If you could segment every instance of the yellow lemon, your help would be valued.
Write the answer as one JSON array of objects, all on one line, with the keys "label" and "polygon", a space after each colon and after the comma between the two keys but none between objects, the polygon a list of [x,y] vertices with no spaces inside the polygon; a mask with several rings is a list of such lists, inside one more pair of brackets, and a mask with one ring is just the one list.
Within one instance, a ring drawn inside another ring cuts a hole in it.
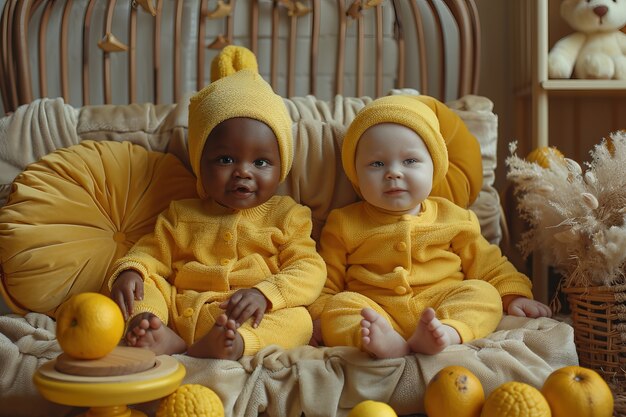
[{"label": "yellow lemon", "polygon": [[484,404],[481,417],[551,417],[551,412],[549,404],[540,391],[532,386],[525,383],[512,381],[502,384],[489,394]]},{"label": "yellow lemon", "polygon": [[397,417],[396,413],[391,406],[385,403],[371,400],[365,400],[356,405],[348,414],[347,417]]},{"label": "yellow lemon", "polygon": [[125,325],[122,313],[116,303],[104,295],[98,293],[88,292],[74,295],[60,306],[56,316],[57,323],[56,330],[56,337],[63,351],[69,356],[80,359],[97,359],[105,356],[117,346],[122,337]]},{"label": "yellow lemon", "polygon": [[553,417],[612,417],[614,409],[614,401],[612,393],[608,385],[596,371],[588,368],[577,366],[568,366],[556,370],[550,374],[544,383],[541,392],[549,403]]},{"label": "yellow lemon", "polygon": [[483,387],[479,379],[470,371],[466,368],[461,366],[449,366],[440,370],[431,380],[428,385],[424,394],[424,403],[426,414],[430,417],[479,417],[485,399]]},{"label": "yellow lemon", "polygon": [[200,417],[224,417],[224,407],[218,395],[213,391],[207,387],[197,384],[183,384],[176,391],[163,399],[160,403],[155,417],[191,417],[195,416]]}]

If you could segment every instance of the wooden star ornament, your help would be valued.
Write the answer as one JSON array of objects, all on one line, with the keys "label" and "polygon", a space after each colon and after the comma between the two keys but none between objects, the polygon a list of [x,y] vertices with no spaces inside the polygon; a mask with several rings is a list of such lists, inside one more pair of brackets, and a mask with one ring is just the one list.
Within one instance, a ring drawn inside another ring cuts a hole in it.
[{"label": "wooden star ornament", "polygon": [[128,46],[123,43],[111,33],[109,31],[98,43],[98,47],[106,52],[122,52],[128,50]]},{"label": "wooden star ornament", "polygon": [[149,13],[153,16],[156,16],[157,13],[155,5],[153,0],[134,0],[133,3],[134,7],[139,6],[145,11]]},{"label": "wooden star ornament", "polygon": [[210,19],[216,19],[225,17],[229,16],[232,12],[232,6],[230,3],[226,3],[222,0],[218,0],[217,5],[215,9],[206,13],[206,17]]}]

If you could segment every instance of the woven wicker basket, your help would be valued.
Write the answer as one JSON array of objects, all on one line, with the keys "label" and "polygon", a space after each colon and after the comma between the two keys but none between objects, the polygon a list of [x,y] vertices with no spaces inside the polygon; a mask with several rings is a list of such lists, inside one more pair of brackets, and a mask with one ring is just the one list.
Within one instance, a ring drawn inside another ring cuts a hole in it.
[{"label": "woven wicker basket", "polygon": [[562,288],[570,305],[575,337],[575,342],[578,354],[580,366],[596,370],[607,382],[613,391],[615,403],[614,417],[626,417],[626,285],[615,285],[617,286],[579,287]]},{"label": "woven wicker basket", "polygon": [[626,387],[626,285],[615,285],[617,286],[577,287],[563,288],[570,306],[575,336],[575,342],[578,353],[580,365],[596,370],[609,382]]}]

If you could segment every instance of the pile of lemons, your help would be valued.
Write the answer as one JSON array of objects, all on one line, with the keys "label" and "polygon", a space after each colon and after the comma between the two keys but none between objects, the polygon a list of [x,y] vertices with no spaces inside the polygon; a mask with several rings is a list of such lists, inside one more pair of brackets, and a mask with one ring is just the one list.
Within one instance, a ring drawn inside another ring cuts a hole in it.
[{"label": "pile of lemons", "polygon": [[[577,366],[564,367],[554,371],[546,380],[540,390],[526,383],[513,381],[502,384],[485,397],[481,382],[471,371],[461,366],[449,366],[440,370],[430,381],[424,394],[424,406],[428,417],[562,417],[613,417],[614,401],[610,388],[598,373],[588,368]],[[369,400],[360,403],[351,410],[347,417],[398,417],[393,409],[385,403]]]}]

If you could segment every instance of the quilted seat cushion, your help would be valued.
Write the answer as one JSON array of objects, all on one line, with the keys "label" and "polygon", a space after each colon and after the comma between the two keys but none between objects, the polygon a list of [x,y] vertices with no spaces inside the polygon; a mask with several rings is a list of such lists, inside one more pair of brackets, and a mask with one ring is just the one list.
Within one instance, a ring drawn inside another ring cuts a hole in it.
[{"label": "quilted seat cushion", "polygon": [[195,197],[195,178],[175,156],[146,149],[128,142],[100,141],[87,140],[76,145],[53,152],[27,167],[15,180],[7,203],[0,211],[0,243],[1,281],[0,290],[9,307],[16,312],[36,311],[53,316],[57,307],[73,294],[88,291],[105,291],[111,264],[122,255],[143,235],[152,231],[157,215],[166,208],[171,200]]}]

